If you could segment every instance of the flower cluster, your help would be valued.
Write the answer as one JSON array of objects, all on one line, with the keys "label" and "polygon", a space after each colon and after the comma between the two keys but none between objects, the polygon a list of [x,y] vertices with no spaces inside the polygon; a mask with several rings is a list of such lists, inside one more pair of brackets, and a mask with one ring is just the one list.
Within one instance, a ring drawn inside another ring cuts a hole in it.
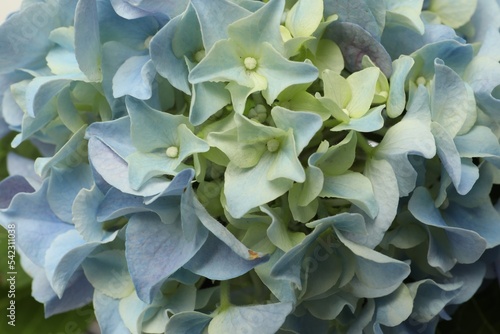
[{"label": "flower cluster", "polygon": [[0,138],[14,130],[13,148],[27,141],[39,148],[38,158],[8,153],[9,176],[0,183],[0,225],[15,224],[23,266],[33,278],[33,297],[45,305],[46,317],[92,303],[102,333],[433,333],[440,318],[449,318],[456,307],[473,296],[484,280],[500,278],[500,203],[493,190],[500,182],[500,1],[496,0],[286,0],[37,0],[24,0],[22,9],[0,26]]}]

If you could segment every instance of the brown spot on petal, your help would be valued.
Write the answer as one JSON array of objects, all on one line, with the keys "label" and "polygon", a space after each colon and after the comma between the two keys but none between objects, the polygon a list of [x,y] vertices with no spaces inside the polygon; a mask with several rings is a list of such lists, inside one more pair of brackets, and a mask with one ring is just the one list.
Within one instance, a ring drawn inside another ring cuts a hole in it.
[{"label": "brown spot on petal", "polygon": [[252,250],[248,250],[249,255],[251,260],[254,260],[260,257],[258,253]]}]

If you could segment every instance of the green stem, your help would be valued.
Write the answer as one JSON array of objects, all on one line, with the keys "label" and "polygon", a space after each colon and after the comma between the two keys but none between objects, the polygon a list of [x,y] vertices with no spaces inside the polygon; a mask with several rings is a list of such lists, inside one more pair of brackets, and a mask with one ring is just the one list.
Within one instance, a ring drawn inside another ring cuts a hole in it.
[{"label": "green stem", "polygon": [[231,306],[230,297],[230,288],[229,281],[221,281],[220,284],[220,310],[224,310],[230,307]]},{"label": "green stem", "polygon": [[356,133],[357,137],[357,141],[358,145],[367,155],[367,156],[371,157],[373,152],[373,147],[369,145],[367,139],[360,133],[358,132]]}]

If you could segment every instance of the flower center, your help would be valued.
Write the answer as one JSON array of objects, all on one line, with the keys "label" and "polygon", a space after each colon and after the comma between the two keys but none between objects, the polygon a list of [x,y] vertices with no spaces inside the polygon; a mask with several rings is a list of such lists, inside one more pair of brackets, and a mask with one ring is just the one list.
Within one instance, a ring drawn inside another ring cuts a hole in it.
[{"label": "flower center", "polygon": [[176,146],[171,146],[167,148],[166,153],[167,157],[172,158],[177,158],[179,154],[179,148]]},{"label": "flower center", "polygon": [[269,139],[271,140],[267,141],[267,147],[268,151],[272,153],[277,151],[278,150],[280,146],[280,142],[276,139]]},{"label": "flower center", "polygon": [[205,57],[206,53],[204,49],[203,49],[199,50],[199,51],[195,53],[194,57],[195,61],[199,63],[200,61],[201,63],[201,60]]},{"label": "flower center", "polygon": [[246,69],[251,71],[255,69],[257,66],[257,60],[255,58],[251,57],[246,57],[244,60],[244,65]]},{"label": "flower center", "polygon": [[421,76],[416,79],[416,84],[419,85],[426,85],[427,81],[425,78],[426,77]]}]

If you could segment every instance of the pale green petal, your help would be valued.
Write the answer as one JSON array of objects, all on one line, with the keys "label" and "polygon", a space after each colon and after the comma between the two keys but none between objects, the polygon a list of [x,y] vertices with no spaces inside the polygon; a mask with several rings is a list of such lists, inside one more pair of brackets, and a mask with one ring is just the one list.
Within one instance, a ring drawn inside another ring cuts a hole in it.
[{"label": "pale green petal", "polygon": [[198,153],[206,152],[211,148],[205,141],[193,134],[189,128],[184,124],[180,124],[177,129],[177,133],[179,145],[179,149],[178,160],[182,161],[193,154]]},{"label": "pale green petal", "polygon": [[242,50],[244,50],[245,56],[256,56],[256,53],[259,53],[262,46],[266,43],[274,46],[279,53],[283,53],[284,49],[283,41],[281,36],[280,27],[281,19],[285,4],[285,0],[272,0],[252,14],[229,25],[228,30],[229,37],[235,41]]},{"label": "pale green petal", "polygon": [[279,150],[274,153],[264,153],[263,159],[267,155],[274,155],[274,161],[269,167],[267,174],[267,180],[272,181],[282,178],[286,178],[298,182],[305,182],[305,172],[297,156],[298,154],[295,148],[295,141],[291,130],[289,130],[286,136],[281,141]]},{"label": "pale green petal", "polygon": [[387,10],[386,17],[386,25],[397,25],[410,28],[415,31],[421,35],[423,35],[425,30],[424,24],[420,16],[424,0],[385,0]]},{"label": "pale green petal", "polygon": [[308,144],[318,130],[320,130],[322,123],[321,117],[313,113],[294,111],[289,110],[282,107],[276,106],[271,111],[272,117],[277,127],[285,131],[292,130],[295,141],[295,145],[296,153],[299,154]]},{"label": "pale green petal", "polygon": [[323,0],[298,0],[288,13],[286,18],[285,25],[294,37],[304,37],[312,35],[319,25],[323,17]]},{"label": "pale green petal", "polygon": [[470,20],[475,11],[478,1],[479,0],[457,0],[453,1],[447,0],[431,0],[429,10],[436,13],[440,18],[443,23],[453,28],[459,28]]},{"label": "pale green petal", "polygon": [[380,69],[374,67],[361,70],[350,75],[347,80],[351,88],[352,94],[351,99],[346,107],[351,118],[360,118],[368,112],[375,93],[376,84],[380,73]]},{"label": "pale green petal", "polygon": [[[322,78],[324,85],[324,96],[330,99],[334,102],[341,108],[344,109],[352,98],[353,94],[351,86],[347,80],[339,74],[333,71],[329,70],[325,70],[323,73]],[[371,104],[371,98],[370,101]]]},{"label": "pale green petal", "polygon": [[318,76],[318,71],[315,66],[307,63],[290,61],[279,54],[271,44],[267,43],[262,45],[262,55],[257,66],[256,72],[266,78],[268,86],[262,93],[268,104],[272,104],[281,92],[286,88],[293,85],[313,82]]},{"label": "pale green petal", "polygon": [[223,82],[234,81],[241,85],[249,87],[253,87],[253,82],[246,74],[246,70],[243,61],[242,56],[233,41],[229,40],[219,40],[206,55],[198,65],[193,68],[189,74],[189,81],[193,84],[209,81],[218,82]]},{"label": "pale green petal", "polygon": [[340,74],[344,67],[344,59],[341,51],[338,45],[334,42],[328,39],[321,39],[318,43],[316,51],[314,54],[308,51],[308,57],[318,69],[321,77],[322,77],[324,71],[329,70]]},{"label": "pale green petal", "polygon": [[225,173],[225,179],[224,192],[226,199],[227,210],[232,217],[240,218],[251,209],[267,203],[282,195],[291,188],[293,181],[284,178],[280,178],[270,182],[267,177],[267,172],[271,166],[274,160],[272,156],[264,154],[260,161],[255,167],[243,169],[238,167],[231,163],[228,166]]}]

